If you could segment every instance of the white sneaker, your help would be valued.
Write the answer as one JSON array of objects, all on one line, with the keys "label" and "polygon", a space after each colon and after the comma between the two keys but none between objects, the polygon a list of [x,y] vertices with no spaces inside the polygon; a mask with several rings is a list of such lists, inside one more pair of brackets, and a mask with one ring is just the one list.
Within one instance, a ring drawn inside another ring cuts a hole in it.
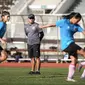
[{"label": "white sneaker", "polygon": [[67,81],[77,82],[76,81],[76,80],[68,78],[67,77]]}]

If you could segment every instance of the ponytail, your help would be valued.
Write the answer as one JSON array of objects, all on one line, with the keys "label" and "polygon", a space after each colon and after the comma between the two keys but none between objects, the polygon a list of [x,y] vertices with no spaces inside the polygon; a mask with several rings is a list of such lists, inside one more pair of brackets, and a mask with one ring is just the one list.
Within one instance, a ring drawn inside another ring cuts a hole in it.
[{"label": "ponytail", "polygon": [[82,18],[81,14],[77,12],[73,12],[68,15],[64,15],[63,18],[70,19],[74,17],[77,19],[79,18],[80,20]]}]

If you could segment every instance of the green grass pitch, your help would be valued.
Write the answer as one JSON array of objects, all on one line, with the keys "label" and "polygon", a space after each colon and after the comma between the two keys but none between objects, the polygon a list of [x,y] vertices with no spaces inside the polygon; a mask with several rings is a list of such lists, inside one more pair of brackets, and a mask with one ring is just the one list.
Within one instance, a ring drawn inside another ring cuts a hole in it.
[{"label": "green grass pitch", "polygon": [[80,79],[80,76],[83,70],[82,68],[82,71],[80,73],[77,71],[76,71],[74,79],[78,80],[76,81],[78,82],[67,82],[66,80],[68,69],[66,68],[41,68],[41,75],[29,75],[28,73],[30,70],[30,68],[8,68],[0,67],[0,85],[85,85],[85,80]]}]

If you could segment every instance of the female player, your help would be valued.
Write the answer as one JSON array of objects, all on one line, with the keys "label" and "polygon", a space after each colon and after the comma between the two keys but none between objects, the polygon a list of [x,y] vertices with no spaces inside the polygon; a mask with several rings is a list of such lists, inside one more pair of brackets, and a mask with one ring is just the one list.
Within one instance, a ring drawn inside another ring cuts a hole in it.
[{"label": "female player", "polygon": [[64,16],[64,18],[56,22],[56,25],[54,24],[51,26],[54,27],[56,26],[60,28],[60,32],[61,42],[61,47],[62,51],[67,52],[69,54],[71,61],[70,66],[69,64],[69,68],[67,80],[68,81],[76,82],[75,81],[73,78],[75,71],[76,66],[78,57],[78,54],[83,55],[81,56],[85,57],[85,52],[80,46],[76,44],[74,38],[74,34],[77,32],[82,32],[85,36],[85,32],[78,23],[81,19],[82,18],[81,14],[76,12],[71,12],[73,13],[68,14],[70,15]]},{"label": "female player", "polygon": [[[3,37],[6,31],[6,22],[9,21],[10,15],[10,13],[6,11],[3,11],[1,15],[0,28],[0,43],[6,44],[5,43],[5,39],[4,41]],[[0,62],[2,62],[7,59],[7,52],[3,49],[1,45],[0,46]]]}]

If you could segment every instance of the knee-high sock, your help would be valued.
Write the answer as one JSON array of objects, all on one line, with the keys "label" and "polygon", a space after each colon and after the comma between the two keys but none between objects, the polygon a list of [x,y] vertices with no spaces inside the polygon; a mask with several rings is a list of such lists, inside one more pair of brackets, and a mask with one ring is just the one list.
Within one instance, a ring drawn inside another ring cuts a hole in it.
[{"label": "knee-high sock", "polygon": [[79,64],[84,65],[85,65],[85,62],[82,62]]},{"label": "knee-high sock", "polygon": [[75,67],[76,68],[74,64],[70,64],[69,67],[68,78],[71,78],[72,79],[74,75],[75,71]]},{"label": "knee-high sock", "polygon": [[81,76],[81,78],[85,78],[85,68]]}]

